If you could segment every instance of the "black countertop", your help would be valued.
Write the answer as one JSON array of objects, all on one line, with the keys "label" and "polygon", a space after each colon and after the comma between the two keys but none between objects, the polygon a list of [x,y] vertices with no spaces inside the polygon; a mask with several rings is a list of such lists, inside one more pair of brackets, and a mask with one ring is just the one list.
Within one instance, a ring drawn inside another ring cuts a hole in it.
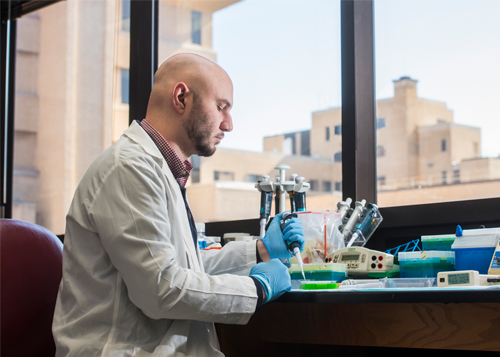
[{"label": "black countertop", "polygon": [[330,291],[312,292],[292,291],[285,294],[275,301],[281,303],[351,303],[355,304],[374,303],[442,303],[446,304],[451,303],[491,303],[500,302],[500,289],[494,288],[482,289],[462,288],[464,289],[452,288],[431,288],[429,289],[399,289],[351,291]]}]

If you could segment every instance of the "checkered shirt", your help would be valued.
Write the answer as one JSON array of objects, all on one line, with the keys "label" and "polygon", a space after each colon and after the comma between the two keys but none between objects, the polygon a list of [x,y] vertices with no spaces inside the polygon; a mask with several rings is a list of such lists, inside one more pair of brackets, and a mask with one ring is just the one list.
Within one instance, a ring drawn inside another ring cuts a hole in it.
[{"label": "checkered shirt", "polygon": [[194,168],[188,160],[182,162],[178,155],[162,135],[145,119],[144,119],[139,123],[150,136],[157,146],[165,159],[177,182],[184,187],[190,175],[190,171]]}]

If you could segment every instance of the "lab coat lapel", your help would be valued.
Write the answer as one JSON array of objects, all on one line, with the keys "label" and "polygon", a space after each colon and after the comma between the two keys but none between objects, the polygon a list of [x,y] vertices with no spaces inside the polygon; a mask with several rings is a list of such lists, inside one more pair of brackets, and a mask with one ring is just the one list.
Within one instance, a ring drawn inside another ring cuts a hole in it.
[{"label": "lab coat lapel", "polygon": [[186,210],[183,198],[179,186],[172,173],[165,159],[154,142],[144,129],[136,122],[134,121],[124,133],[124,135],[136,142],[143,147],[145,151],[155,159],[160,166],[167,179],[171,195],[168,199],[172,199],[176,210],[179,214],[181,221],[181,228],[185,249],[190,267],[192,269],[196,271],[202,271],[200,264],[198,260],[197,252],[194,246],[189,222],[186,214],[183,214]]}]

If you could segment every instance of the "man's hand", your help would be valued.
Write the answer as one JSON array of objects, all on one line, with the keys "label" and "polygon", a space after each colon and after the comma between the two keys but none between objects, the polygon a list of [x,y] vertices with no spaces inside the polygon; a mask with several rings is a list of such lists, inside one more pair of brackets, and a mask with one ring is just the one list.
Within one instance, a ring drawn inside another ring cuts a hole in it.
[{"label": "man's hand", "polygon": [[288,250],[287,246],[292,242],[297,241],[300,245],[300,250],[303,250],[305,241],[303,228],[301,220],[297,218],[292,218],[287,221],[283,233],[281,230],[280,224],[282,219],[283,213],[281,213],[275,216],[265,236],[261,240],[264,246],[259,248],[259,242],[257,243],[257,247],[260,257],[264,262],[268,255],[270,259],[286,259],[293,256]]},{"label": "man's hand", "polygon": [[273,259],[266,263],[260,263],[251,268],[250,276],[260,281],[264,290],[264,303],[271,301],[276,299],[284,293],[291,290],[291,279],[288,270],[284,264],[277,259]]}]

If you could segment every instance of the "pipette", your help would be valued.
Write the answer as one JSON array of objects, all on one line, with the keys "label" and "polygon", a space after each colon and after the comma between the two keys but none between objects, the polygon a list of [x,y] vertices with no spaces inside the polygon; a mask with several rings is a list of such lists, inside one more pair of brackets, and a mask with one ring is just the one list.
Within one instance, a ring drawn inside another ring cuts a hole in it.
[{"label": "pipette", "polygon": [[[304,280],[306,280],[303,268],[303,263],[300,252],[300,244],[295,241],[288,244],[288,250],[294,255],[301,270]],[[286,227],[286,221],[289,219],[294,218],[298,218],[298,215],[295,213],[283,213],[283,218],[280,225],[282,232],[283,232]]]}]

